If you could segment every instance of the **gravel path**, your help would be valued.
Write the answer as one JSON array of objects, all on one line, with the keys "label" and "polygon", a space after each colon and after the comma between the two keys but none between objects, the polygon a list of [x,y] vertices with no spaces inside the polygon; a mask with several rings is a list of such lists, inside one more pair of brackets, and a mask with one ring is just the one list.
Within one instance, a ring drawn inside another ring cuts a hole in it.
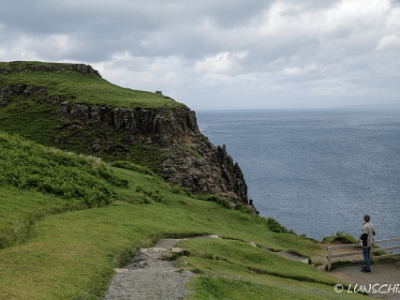
[{"label": "gravel path", "polygon": [[176,262],[170,262],[162,260],[162,256],[170,254],[173,251],[179,252],[181,250],[174,247],[179,240],[177,239],[165,239],[159,241],[154,247],[140,250],[135,257],[132,263],[125,268],[121,269],[116,269],[116,274],[113,278],[111,285],[104,299],[105,300],[162,300],[170,300],[183,299],[190,291],[184,287],[193,274],[190,272],[179,272],[176,266]]}]

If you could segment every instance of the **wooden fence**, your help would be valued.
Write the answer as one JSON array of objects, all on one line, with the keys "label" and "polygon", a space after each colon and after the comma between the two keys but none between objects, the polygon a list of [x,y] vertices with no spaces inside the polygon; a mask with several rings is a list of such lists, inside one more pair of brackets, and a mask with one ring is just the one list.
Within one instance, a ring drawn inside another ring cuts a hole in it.
[{"label": "wooden fence", "polygon": [[[328,254],[327,255],[328,262],[327,269],[329,270],[331,269],[332,261],[334,258],[354,256],[359,256],[351,260],[351,262],[356,262],[363,261],[362,254],[362,249],[361,244],[357,243],[355,244],[350,244],[335,246],[331,246],[327,247]],[[380,248],[375,248],[371,247],[371,251],[370,253],[371,257],[371,261],[386,258],[399,256],[400,258],[400,253],[396,253],[374,256],[374,253],[385,251],[385,252],[391,250],[400,249],[400,243],[397,245]],[[394,238],[375,241],[375,244],[392,243],[400,241],[400,237]],[[344,249],[352,249],[351,251],[343,252],[338,253],[337,250],[341,250]],[[361,258],[358,257],[361,255]]]}]

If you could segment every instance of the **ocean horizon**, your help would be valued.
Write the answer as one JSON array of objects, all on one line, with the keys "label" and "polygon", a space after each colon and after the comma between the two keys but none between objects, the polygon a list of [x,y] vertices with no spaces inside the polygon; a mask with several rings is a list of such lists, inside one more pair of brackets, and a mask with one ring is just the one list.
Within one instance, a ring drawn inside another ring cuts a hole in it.
[{"label": "ocean horizon", "polygon": [[275,218],[283,225],[299,234],[304,234],[318,240],[338,232],[346,232],[357,238],[361,229],[364,214],[369,214],[377,232],[377,239],[399,237],[400,221],[398,217],[400,210],[400,111],[372,110],[353,109],[349,110],[332,109],[330,110],[243,110],[221,111],[196,111],[200,131],[215,145],[226,145],[227,152],[242,169],[248,188],[248,195],[262,216]]}]

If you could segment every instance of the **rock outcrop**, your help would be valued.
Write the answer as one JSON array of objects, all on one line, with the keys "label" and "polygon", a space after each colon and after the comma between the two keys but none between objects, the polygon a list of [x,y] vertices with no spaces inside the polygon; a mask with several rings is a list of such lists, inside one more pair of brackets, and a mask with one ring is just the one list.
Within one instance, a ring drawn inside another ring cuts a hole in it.
[{"label": "rock outcrop", "polygon": [[[29,71],[34,71],[57,72],[62,72],[65,64],[52,63],[51,65],[30,63],[27,63],[22,66],[20,61],[13,61],[8,64],[14,68],[12,69],[4,69],[0,68],[0,74],[4,74],[6,75],[14,72],[18,72],[23,74]],[[83,74],[97,75],[101,77],[100,73],[89,65],[83,64],[69,64],[68,69],[77,71]]]},{"label": "rock outcrop", "polygon": [[[187,188],[194,192],[217,194],[228,198],[234,202],[248,203],[247,196],[247,187],[241,169],[228,154],[225,146],[215,146],[210,143],[207,138],[200,133],[197,123],[195,112],[184,106],[174,108],[144,109],[140,108],[136,109],[120,107],[114,108],[99,105],[71,104],[67,101],[62,101],[55,112],[57,116],[75,121],[81,126],[89,126],[94,130],[102,126],[110,126],[117,132],[121,134],[121,143],[132,146],[139,142],[145,144],[159,147],[170,152],[169,157],[164,161],[162,169],[157,172],[167,180]],[[112,151],[113,144],[109,141],[104,142],[104,137],[98,136],[88,146],[94,153],[103,150]]]}]

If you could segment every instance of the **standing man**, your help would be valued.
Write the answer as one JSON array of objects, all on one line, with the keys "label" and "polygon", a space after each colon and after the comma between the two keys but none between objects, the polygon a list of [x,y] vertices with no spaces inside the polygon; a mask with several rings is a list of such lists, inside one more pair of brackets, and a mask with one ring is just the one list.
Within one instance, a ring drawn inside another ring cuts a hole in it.
[{"label": "standing man", "polygon": [[366,266],[362,268],[362,272],[371,273],[370,264],[370,254],[371,248],[374,242],[375,231],[374,227],[372,223],[370,223],[370,216],[365,214],[364,218],[364,222],[360,236],[360,241],[362,246],[363,256]]}]

